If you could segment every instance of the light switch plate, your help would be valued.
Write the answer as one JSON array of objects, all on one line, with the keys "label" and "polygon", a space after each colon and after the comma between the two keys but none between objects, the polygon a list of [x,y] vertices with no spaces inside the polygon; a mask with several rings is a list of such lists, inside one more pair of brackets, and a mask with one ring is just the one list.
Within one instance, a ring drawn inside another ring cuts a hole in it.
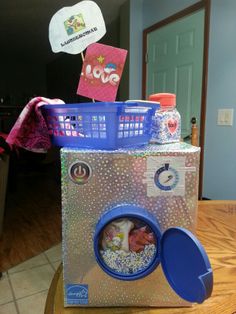
[{"label": "light switch plate", "polygon": [[217,125],[219,125],[232,126],[233,124],[234,109],[218,109],[218,114]]}]

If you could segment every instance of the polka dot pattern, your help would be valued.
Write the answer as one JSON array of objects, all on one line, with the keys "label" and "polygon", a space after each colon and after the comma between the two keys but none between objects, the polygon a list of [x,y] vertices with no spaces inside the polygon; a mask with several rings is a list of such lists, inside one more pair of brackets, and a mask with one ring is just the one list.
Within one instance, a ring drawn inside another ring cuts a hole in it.
[{"label": "polka dot pattern", "polygon": [[[93,249],[93,239],[96,224],[103,213],[118,205],[127,204],[134,205],[145,208],[156,216],[162,230],[175,226],[184,227],[194,232],[196,224],[199,160],[200,149],[183,143],[177,143],[166,145],[151,145],[145,148],[111,151],[83,150],[64,148],[61,151],[62,193],[63,245],[64,284],[75,283],[89,284],[89,306],[183,306],[188,304],[173,292],[163,274],[160,266],[152,273],[143,279],[132,282],[121,281],[110,277],[102,271],[96,262]],[[185,156],[186,166],[196,170],[185,172],[185,196],[170,196],[163,195],[156,197],[147,197],[147,185],[144,181],[146,168],[146,162],[148,156]],[[92,174],[87,183],[79,185],[73,182],[69,173],[70,165],[78,161],[86,162],[90,166]]]}]

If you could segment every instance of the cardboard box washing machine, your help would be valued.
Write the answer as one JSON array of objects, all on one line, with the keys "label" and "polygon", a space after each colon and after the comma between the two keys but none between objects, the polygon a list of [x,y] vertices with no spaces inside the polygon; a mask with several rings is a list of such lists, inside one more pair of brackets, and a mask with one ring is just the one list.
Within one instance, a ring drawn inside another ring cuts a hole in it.
[{"label": "cardboard box washing machine", "polygon": [[199,157],[200,149],[184,143],[165,145],[150,145],[143,148],[122,149],[114,151],[108,151],[67,148],[61,148],[62,182],[63,246],[63,255],[64,293],[65,306],[103,307],[110,306],[146,306],[165,307],[188,306],[193,302],[202,302],[211,295],[212,287],[212,270],[205,251],[194,235],[197,215]]}]

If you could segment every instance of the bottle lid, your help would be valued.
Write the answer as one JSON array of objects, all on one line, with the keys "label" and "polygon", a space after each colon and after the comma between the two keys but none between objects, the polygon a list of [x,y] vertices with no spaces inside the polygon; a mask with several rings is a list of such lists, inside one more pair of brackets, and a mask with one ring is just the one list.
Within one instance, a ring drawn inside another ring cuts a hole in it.
[{"label": "bottle lid", "polygon": [[176,95],[171,93],[156,93],[158,94],[153,94],[149,96],[149,100],[152,101],[160,102],[160,106],[163,107],[175,107],[176,105]]}]

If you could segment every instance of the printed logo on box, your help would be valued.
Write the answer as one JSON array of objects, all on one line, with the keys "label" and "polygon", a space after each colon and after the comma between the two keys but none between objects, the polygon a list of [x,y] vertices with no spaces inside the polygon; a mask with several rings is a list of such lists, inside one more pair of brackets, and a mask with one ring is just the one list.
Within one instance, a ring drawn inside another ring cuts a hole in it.
[{"label": "printed logo on box", "polygon": [[71,35],[78,32],[86,27],[82,14],[77,14],[79,15],[73,15],[68,19],[64,22],[64,26],[67,33],[67,35]]},{"label": "printed logo on box", "polygon": [[66,294],[67,304],[88,305],[88,285],[84,284],[69,284],[67,285],[66,286]]}]

